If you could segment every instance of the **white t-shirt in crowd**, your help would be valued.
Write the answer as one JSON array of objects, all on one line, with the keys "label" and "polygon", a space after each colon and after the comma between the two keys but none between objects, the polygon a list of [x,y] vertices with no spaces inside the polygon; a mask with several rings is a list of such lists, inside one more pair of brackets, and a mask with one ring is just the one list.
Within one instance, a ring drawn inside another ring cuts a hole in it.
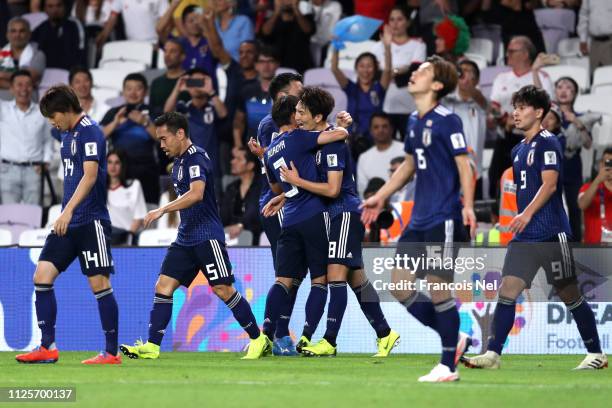
[{"label": "white t-shirt in crowd", "polygon": [[[401,45],[392,42],[391,49],[392,67],[393,69],[405,67],[414,62],[423,62],[426,58],[426,44],[419,39],[410,39],[409,41]],[[409,114],[416,109],[412,96],[408,92],[406,87],[398,88],[393,80],[386,93],[383,105],[383,111],[391,114]],[[384,49],[382,42],[378,42],[373,48],[372,53],[377,57],[381,69],[385,68]]]},{"label": "white t-shirt in crowd", "polygon": [[128,40],[145,41],[157,41],[157,35],[155,28],[158,19],[164,14],[168,7],[169,3],[167,0],[113,0],[112,7],[112,11],[116,13],[121,13],[124,21],[125,31]]},{"label": "white t-shirt in crowd", "polygon": [[128,187],[119,186],[118,188],[108,190],[107,206],[108,208],[112,226],[129,231],[134,220],[143,219],[147,213],[147,209],[142,188],[140,182],[134,178]]},{"label": "white t-shirt in crowd", "polygon": [[[96,19],[96,7],[89,5],[86,8],[84,25],[85,27],[90,26],[96,26],[103,27],[106,22],[110,16],[112,8],[113,0],[98,0],[102,1],[102,5],[99,18]],[[76,12],[76,1],[72,9],[71,16],[77,19]]]},{"label": "white t-shirt in crowd", "polygon": [[[512,95],[521,88],[528,85],[533,85],[533,75],[531,71],[521,76],[516,75],[513,70],[501,73],[495,77],[493,84],[490,98],[492,102],[500,105],[502,113],[507,113],[511,114],[513,110],[511,103]],[[540,71],[539,76],[543,89],[547,91],[552,100],[554,97],[554,93],[553,84],[548,74],[544,71]]]},{"label": "white t-shirt in crowd", "polygon": [[370,179],[377,177],[387,181],[389,178],[390,161],[397,157],[405,157],[404,144],[393,139],[391,146],[383,151],[379,151],[375,145],[367,150],[359,156],[357,166],[357,182],[358,192],[361,198],[363,198],[363,193]]}]

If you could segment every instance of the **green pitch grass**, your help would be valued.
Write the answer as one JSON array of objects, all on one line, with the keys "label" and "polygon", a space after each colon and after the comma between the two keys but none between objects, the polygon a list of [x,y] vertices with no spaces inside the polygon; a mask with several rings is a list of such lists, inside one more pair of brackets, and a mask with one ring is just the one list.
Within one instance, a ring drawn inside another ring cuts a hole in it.
[{"label": "green pitch grass", "polygon": [[[423,406],[464,407],[511,407],[515,408],[548,407],[609,407],[612,394],[612,371],[608,369],[595,372],[571,372],[571,368],[578,364],[583,356],[505,356],[501,370],[495,371],[460,369],[461,382],[449,384],[419,384],[415,380],[437,364],[437,357],[428,355],[392,355],[386,359],[374,359],[364,355],[340,355],[335,358],[280,358],[270,357],[256,361],[241,361],[236,353],[164,353],[159,360],[124,360],[122,366],[82,366],[79,361],[94,355],[90,352],[62,352],[56,365],[19,365],[14,360],[15,353],[0,353],[0,387],[76,387],[77,403],[59,403],[54,406],[78,407],[167,407],[180,408],[193,407],[267,407],[334,407],[419,407]],[[12,406],[27,406],[32,404],[20,404]]]}]

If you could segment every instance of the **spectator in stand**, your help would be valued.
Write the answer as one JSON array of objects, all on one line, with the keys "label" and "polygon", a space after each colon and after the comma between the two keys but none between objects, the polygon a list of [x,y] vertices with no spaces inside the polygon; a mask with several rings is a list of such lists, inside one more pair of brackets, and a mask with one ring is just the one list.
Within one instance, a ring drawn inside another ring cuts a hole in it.
[{"label": "spectator in stand", "polygon": [[550,62],[545,54],[537,54],[537,50],[529,38],[520,35],[511,40],[506,50],[507,63],[513,70],[498,74],[494,80],[491,95],[491,112],[495,122],[498,126],[498,133],[491,164],[489,171],[489,197],[499,197],[499,180],[504,170],[512,165],[510,153],[515,144],[522,140],[524,134],[514,129],[513,110],[511,103],[512,94],[519,90],[522,86],[533,85],[547,91],[550,96],[554,95],[552,82],[547,74],[540,69]]},{"label": "spectator in stand", "polygon": [[95,66],[97,51],[95,47],[95,41],[97,36],[103,29],[105,22],[110,18],[112,7],[112,0],[76,0],[73,5],[71,13],[71,17],[78,20],[85,31],[85,48],[87,51],[86,59],[87,65],[91,67]]},{"label": "spectator in stand", "polygon": [[564,8],[578,10],[583,0],[542,0],[542,7],[553,8],[557,8],[559,9]]},{"label": "spectator in stand", "polygon": [[573,237],[576,241],[581,242],[581,213],[577,204],[577,200],[582,181],[583,167],[580,153],[582,148],[590,148],[592,144],[592,138],[590,132],[593,123],[600,118],[599,114],[583,114],[574,112],[574,105],[579,89],[578,84],[571,77],[562,77],[555,82],[555,97],[553,98],[559,106],[561,118],[560,123],[565,139],[564,158],[563,165],[564,173],[563,186],[568,209],[568,214],[573,233]]},{"label": "spectator in stand", "polygon": [[79,22],[68,18],[66,14],[63,0],[46,0],[44,6],[45,13],[49,17],[35,29],[32,34],[32,41],[37,43],[40,50],[45,54],[46,58],[47,67],[69,70],[73,67],[79,65],[83,66],[86,64],[85,57],[85,39],[83,29]]},{"label": "spectator in stand", "polygon": [[120,13],[122,16],[127,40],[155,42],[159,39],[156,30],[156,25],[158,21],[164,14],[168,7],[168,0],[142,0],[138,1],[128,0],[113,0],[111,13],[102,30],[96,38],[97,49],[101,49],[103,44],[107,41],[117,22]]},{"label": "spectator in stand", "polygon": [[500,0],[500,4],[502,8],[502,37],[506,50],[509,46],[512,39],[517,36],[525,36],[533,43],[537,53],[546,52],[545,45],[542,34],[536,21],[534,13],[534,9],[538,6],[538,0]]},{"label": "spectator in stand", "polygon": [[173,7],[174,3],[177,3],[177,6],[172,14],[172,18],[173,22],[174,30],[172,30],[172,35],[176,37],[186,36],[182,21],[182,14],[185,8],[190,6],[194,6],[199,8],[202,10],[206,10],[210,9],[209,3],[210,5],[211,1],[209,0],[172,0],[169,7]]},{"label": "spectator in stand", "polygon": [[459,62],[460,75],[456,90],[443,99],[443,103],[445,106],[460,117],[462,121],[467,144],[473,156],[476,167],[478,178],[476,193],[476,198],[482,198],[482,187],[481,183],[483,154],[486,136],[486,126],[488,103],[486,99],[477,87],[479,82],[480,71],[477,64],[470,60],[465,59]]},{"label": "spectator in stand", "polygon": [[377,112],[372,115],[370,119],[370,133],[375,145],[361,154],[357,162],[357,182],[358,192],[360,196],[364,196],[365,189],[373,178],[379,178],[387,181],[390,176],[387,167],[382,164],[388,163],[396,157],[404,155],[403,147],[402,143],[393,139],[394,129],[391,117],[387,113]]},{"label": "spectator in stand", "polygon": [[31,36],[30,26],[27,20],[20,17],[14,17],[9,21],[7,32],[8,43],[0,51],[0,89],[9,89],[11,75],[18,70],[26,70],[30,73],[35,86],[40,81],[43,72],[46,66],[46,58],[43,52],[39,50],[37,44],[30,42]]},{"label": "spectator in stand", "polygon": [[342,6],[338,1],[332,0],[313,0],[307,4],[312,4],[312,12],[314,19],[316,30],[311,39],[310,48],[313,60],[314,66],[318,67],[321,66],[326,56],[328,47],[333,37],[333,31],[336,24],[342,15]]},{"label": "spectator in stand", "polygon": [[51,129],[45,118],[41,115],[38,105],[31,101],[34,87],[32,77],[29,71],[23,70],[17,70],[11,75],[10,84],[10,91],[14,98],[10,101],[0,101],[0,196],[2,204],[18,203],[35,204],[40,204],[41,172],[47,168],[52,158],[52,139],[50,133]]},{"label": "spectator in stand", "polygon": [[310,38],[315,32],[315,26],[313,14],[308,13],[308,7],[298,0],[274,0],[274,11],[271,17],[262,25],[261,33],[266,41],[279,52],[281,66],[293,69],[301,73],[313,67],[313,63],[311,53],[304,50],[310,50]]},{"label": "spectator in stand", "polygon": [[[413,201],[416,185],[414,178],[402,188],[392,195],[389,199],[389,203],[398,203],[404,201]],[[389,167],[388,172],[389,178],[392,176],[399,166],[403,163],[405,159],[405,155],[401,156],[398,156],[392,159],[389,163]]]},{"label": "spectator in stand", "polygon": [[[249,138],[256,136],[259,123],[270,111],[273,104],[268,92],[270,84],[279,66],[279,60],[274,49],[267,47],[263,47],[259,54],[255,67],[258,74],[258,81],[245,85],[241,92],[234,117],[233,126],[233,135],[234,147],[244,146]],[[299,79],[295,79],[301,81],[301,76],[298,75]]]},{"label": "spectator in stand", "polygon": [[354,14],[357,14],[385,21],[387,20],[392,9],[396,4],[396,0],[354,0]]},{"label": "spectator in stand", "polygon": [[126,172],[129,179],[138,179],[143,187],[146,203],[158,205],[159,197],[159,173],[155,153],[156,139],[155,128],[149,116],[150,108],[144,103],[148,88],[146,79],[141,73],[133,73],[126,76],[123,82],[123,94],[126,104],[110,109],[106,114],[101,122],[104,134],[111,142],[114,149],[126,152],[127,166]]},{"label": "spectator in stand", "polygon": [[433,28],[436,23],[448,14],[458,14],[458,0],[408,0],[408,4],[413,7],[419,7],[420,33],[427,46],[427,55],[433,55],[435,52],[435,37]]},{"label": "spectator in stand", "polygon": [[[220,183],[221,176],[219,158],[219,146],[215,126],[218,121],[224,119],[227,114],[227,110],[223,102],[219,97],[213,87],[211,75],[200,69],[194,68],[178,80],[164,107],[164,112],[177,111],[184,114],[188,118],[190,133],[190,138],[193,144],[202,148],[208,153],[213,164],[215,176]],[[181,92],[188,92],[190,99],[186,101],[181,101],[177,99]],[[221,192],[220,187],[217,191]]]},{"label": "spectator in stand", "polygon": [[229,53],[233,59],[238,60],[239,56],[239,46],[245,41],[254,39],[254,31],[253,24],[247,16],[234,14],[237,0],[212,0],[216,17],[215,25],[221,39],[224,47]]},{"label": "spectator in stand", "polygon": [[460,16],[451,15],[444,18],[437,23],[434,27],[436,38],[435,42],[436,46],[436,54],[449,61],[455,64],[463,55],[465,51],[469,48],[470,38],[470,31],[464,20]]},{"label": "spectator in stand", "polygon": [[[393,7],[389,15],[388,24],[385,29],[391,31],[391,53],[393,81],[391,81],[384,98],[383,111],[389,114],[394,121],[395,129],[399,130],[403,139],[409,115],[416,109],[414,102],[407,88],[411,65],[425,61],[426,57],[426,44],[418,38],[411,38],[408,34],[412,23],[408,8],[402,5],[398,5]],[[385,45],[380,41],[373,47],[372,52],[381,64],[381,68],[385,70]]]},{"label": "spectator in stand", "polygon": [[584,212],[585,226],[584,243],[599,243],[601,242],[612,243],[612,146],[606,148],[599,164],[599,170],[596,177],[591,183],[587,183],[582,186],[578,199],[578,204],[580,208]]},{"label": "spectator in stand", "polygon": [[164,63],[166,67],[166,72],[152,81],[150,89],[149,102],[151,107],[152,117],[156,117],[163,113],[165,103],[175,87],[178,80],[185,72],[182,66],[185,55],[182,45],[177,39],[168,39],[164,45]]},{"label": "spectator in stand", "polygon": [[249,151],[244,146],[233,150],[231,164],[231,174],[239,178],[227,186],[222,199],[220,209],[220,213],[221,219],[226,231],[231,239],[237,238],[243,230],[248,230],[253,234],[252,245],[259,245],[259,238],[262,231],[262,227],[259,218],[259,198],[261,191],[261,184],[256,177],[259,172],[259,160]]},{"label": "spectator in stand", "polygon": [[603,66],[612,65],[612,26],[610,23],[612,20],[612,3],[608,0],[582,0],[582,4],[580,8],[577,28],[577,32],[580,39],[580,46],[581,52],[585,55],[589,55],[591,73],[598,67]]},{"label": "spectator in stand", "polygon": [[87,69],[82,67],[74,67],[69,74],[69,83],[75,92],[79,100],[79,102],[84,112],[90,117],[97,122],[101,121],[106,113],[110,108],[104,101],[96,100],[92,95],[93,80],[91,72]]},{"label": "spectator in stand", "polygon": [[338,83],[347,96],[348,102],[347,111],[351,114],[353,121],[351,135],[353,154],[354,159],[372,145],[372,137],[369,132],[370,119],[374,113],[382,111],[386,90],[389,86],[391,81],[391,45],[392,37],[390,28],[384,30],[382,41],[385,48],[385,67],[381,75],[377,57],[368,51],[359,55],[355,62],[355,69],[357,76],[357,82],[351,81],[339,67],[339,52],[335,49],[332,55],[332,71]]},{"label": "spectator in stand", "polygon": [[140,183],[137,179],[133,180],[128,180],[126,176],[126,170],[125,155],[118,151],[112,151],[107,154],[107,171],[108,175],[107,182],[107,206],[110,216],[112,229],[111,234],[111,241],[112,245],[135,244],[135,239],[143,224],[143,220],[147,213],[147,209],[142,188]]}]

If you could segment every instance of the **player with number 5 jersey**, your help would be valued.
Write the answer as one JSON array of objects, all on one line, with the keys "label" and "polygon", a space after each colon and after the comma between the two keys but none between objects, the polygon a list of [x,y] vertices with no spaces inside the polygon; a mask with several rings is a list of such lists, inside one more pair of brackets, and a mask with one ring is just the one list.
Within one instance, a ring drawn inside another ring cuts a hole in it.
[{"label": "player with number 5 jersey", "polygon": [[103,134],[95,122],[82,111],[76,94],[68,86],[54,86],[46,92],[40,104],[40,111],[61,134],[61,155],[64,171],[64,191],[61,214],[55,222],[41,252],[34,276],[37,320],[42,333],[41,345],[31,352],[15,357],[19,363],[55,363],[60,356],[55,343],[55,328],[57,308],[53,285],[57,277],[68,268],[75,258],[79,259],[82,273],[88,278],[89,284],[96,298],[106,342],[105,350],[95,357],[83,361],[84,364],[121,364],[121,357],[117,354],[118,332],[118,308],[110,282],[110,274],[115,273],[110,248],[110,219],[106,204],[106,142]]}]

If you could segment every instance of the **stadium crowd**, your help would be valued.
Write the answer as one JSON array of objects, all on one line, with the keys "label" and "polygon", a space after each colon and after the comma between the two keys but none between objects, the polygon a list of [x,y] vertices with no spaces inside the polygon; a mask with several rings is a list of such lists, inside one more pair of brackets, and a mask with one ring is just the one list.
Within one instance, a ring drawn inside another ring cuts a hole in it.
[{"label": "stadium crowd", "polygon": [[[612,126],[604,126],[609,106],[582,110],[574,105],[593,79],[603,78],[594,93],[612,95],[612,2],[605,0],[256,0],[0,0],[0,204],[22,203],[48,206],[60,188],[63,172],[57,136],[40,113],[37,101],[53,83],[65,81],[74,89],[84,110],[100,125],[108,143],[108,202],[115,244],[135,243],[147,210],[174,198],[168,175],[169,162],[156,139],[153,121],[164,112],[179,111],[188,117],[192,141],[207,151],[215,165],[215,185],[226,235],[233,239],[249,230],[252,244],[259,244],[262,230],[257,216],[261,186],[260,163],[245,146],[271,108],[270,84],[277,72],[294,72],[296,81],[326,88],[336,97],[337,109],[346,109],[353,118],[350,141],[359,193],[363,197],[375,192],[401,162],[407,121],[415,106],[406,88],[412,71],[430,55],[436,54],[456,64],[461,76],[457,88],[442,103],[461,117],[476,175],[476,199],[483,203],[485,221],[495,226],[480,239],[504,244],[504,223],[513,212],[506,195],[513,193],[510,151],[523,137],[513,126],[511,94],[529,83],[546,90],[555,104],[544,125],[561,139],[564,147],[564,197],[575,241],[612,241],[612,148]],[[369,42],[337,51],[331,44],[335,22],[353,13],[384,20],[384,24]],[[394,219],[378,233],[367,235],[373,240],[396,241],[408,220],[414,193],[411,185],[393,196],[387,206]],[[548,67],[586,67],[586,85],[571,69],[546,72]],[[123,40],[138,41],[141,46],[127,45],[117,57],[106,51]],[[140,49],[151,50],[148,62],[135,60]],[[575,44],[576,52],[562,55],[561,43]],[[160,219],[159,227],[176,227],[177,219]],[[596,126],[599,132],[596,142],[592,134]]]}]

